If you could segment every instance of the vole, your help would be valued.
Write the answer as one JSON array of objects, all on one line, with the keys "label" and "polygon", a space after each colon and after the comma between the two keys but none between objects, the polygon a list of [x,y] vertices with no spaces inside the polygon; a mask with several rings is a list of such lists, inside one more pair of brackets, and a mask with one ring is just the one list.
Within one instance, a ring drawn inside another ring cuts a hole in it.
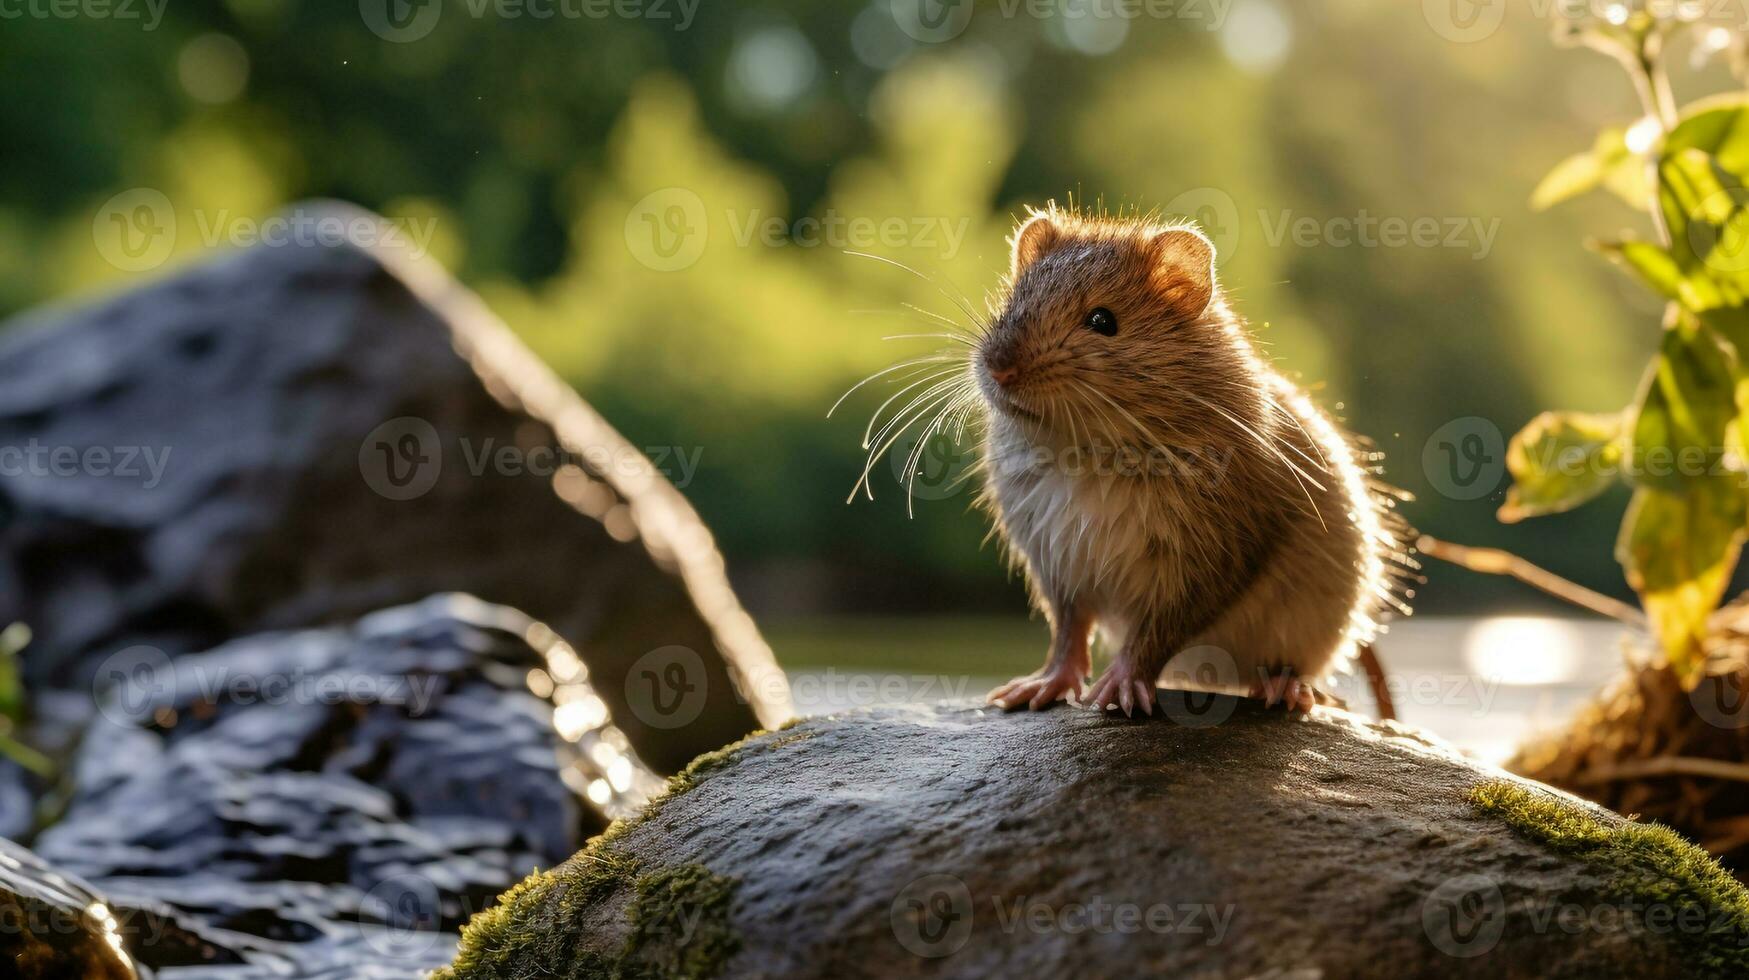
[{"label": "vole", "polygon": [[[1039,709],[1072,697],[1102,709],[1153,713],[1156,683],[1171,658],[1191,647],[1216,668],[1219,684],[1290,709],[1312,710],[1315,687],[1373,640],[1388,609],[1407,611],[1402,580],[1413,565],[1393,494],[1373,478],[1373,455],[1266,360],[1217,280],[1214,246],[1194,225],[1064,211],[1054,204],[1028,215],[1011,237],[1011,268],[1005,287],[970,349],[964,369],[984,416],[981,501],[1053,633],[1045,665],[990,692],[991,704]],[[1095,630],[1114,659],[1085,694]]]}]

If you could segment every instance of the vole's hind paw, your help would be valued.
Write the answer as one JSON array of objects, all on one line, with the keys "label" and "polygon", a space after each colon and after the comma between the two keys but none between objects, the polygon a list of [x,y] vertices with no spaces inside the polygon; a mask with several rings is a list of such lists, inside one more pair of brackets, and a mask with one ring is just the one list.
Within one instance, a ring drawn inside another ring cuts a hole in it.
[{"label": "vole's hind paw", "polygon": [[1309,713],[1315,704],[1315,691],[1292,673],[1272,674],[1260,680],[1252,688],[1248,696],[1263,700],[1266,708],[1280,706],[1285,710]]},{"label": "vole's hind paw", "polygon": [[1063,669],[1017,678],[993,690],[987,697],[987,703],[1000,706],[1005,710],[1012,711],[1024,706],[1031,710],[1042,710],[1061,700],[1079,697],[1083,688],[1084,680],[1074,669]]},{"label": "vole's hind paw", "polygon": [[1120,659],[1111,664],[1095,683],[1087,698],[1087,704],[1097,710],[1119,709],[1127,716],[1132,716],[1137,708],[1152,716],[1156,695],[1153,679],[1144,679],[1136,674],[1126,660]]}]

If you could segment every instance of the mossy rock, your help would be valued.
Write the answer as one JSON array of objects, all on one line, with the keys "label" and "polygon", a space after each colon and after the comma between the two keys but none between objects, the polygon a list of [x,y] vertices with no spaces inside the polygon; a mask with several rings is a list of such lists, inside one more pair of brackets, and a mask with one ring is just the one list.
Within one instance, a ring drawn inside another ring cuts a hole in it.
[{"label": "mossy rock", "polygon": [[616,825],[563,867],[529,880],[469,926],[447,980],[622,977],[888,976],[1461,977],[1743,977],[1749,893],[1682,838],[1472,762],[1416,731],[1321,708],[1309,718],[1265,712],[1246,699],[1163,693],[1155,717],[1129,720],[1072,709],[1005,715],[969,705],[879,709],[814,719],[701,759],[638,819]]}]

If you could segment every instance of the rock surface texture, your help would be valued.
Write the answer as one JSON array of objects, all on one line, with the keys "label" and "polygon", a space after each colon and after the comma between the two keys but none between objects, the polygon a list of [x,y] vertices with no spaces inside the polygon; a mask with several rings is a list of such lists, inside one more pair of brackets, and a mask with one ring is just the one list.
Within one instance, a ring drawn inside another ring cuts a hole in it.
[{"label": "rock surface texture", "polygon": [[[472,295],[429,262],[409,258],[393,245],[312,244],[240,250],[163,280],[85,307],[32,314],[0,331],[0,444],[25,454],[0,474],[0,624],[22,619],[36,630],[24,660],[34,689],[87,690],[110,654],[143,643],[177,657],[248,633],[340,622],[439,592],[460,591],[517,608],[550,625],[580,651],[616,720],[649,764],[666,771],[788,713],[788,693],[763,641],[730,590],[710,533],[664,475],[539,361]],[[311,220],[380,221],[341,206],[304,205]]]},{"label": "rock surface texture", "polygon": [[[526,883],[466,931],[453,980],[621,976],[994,977],[1680,977],[1740,975],[1749,924],[1749,896],[1703,855],[1672,839],[1614,847],[1634,826],[1604,811],[1470,762],[1407,729],[1324,709],[1294,718],[1234,698],[1163,693],[1156,717],[1129,720],[1069,709],[1002,715],[963,705],[863,711],[807,721],[702,760],[642,817],[619,824],[567,865]],[[1504,816],[1500,799],[1533,801]]]},{"label": "rock surface texture", "polygon": [[[570,648],[521,614],[462,596],[436,596],[422,604],[378,612],[349,627],[253,636],[201,654],[143,659],[129,666],[88,732],[74,768],[75,789],[65,817],[40,836],[35,850],[51,867],[80,876],[118,912],[124,938],[140,961],[172,979],[177,968],[201,967],[194,977],[230,980],[259,976],[411,978],[448,961],[458,926],[531,871],[560,864],[606,823],[596,808],[627,813],[662,782],[637,760],[589,687]],[[530,691],[530,672],[560,681]]]},{"label": "rock surface texture", "polygon": [[134,980],[139,976],[135,963],[122,947],[114,915],[87,884],[54,869],[33,854],[5,840],[0,840],[0,975],[28,980]]}]

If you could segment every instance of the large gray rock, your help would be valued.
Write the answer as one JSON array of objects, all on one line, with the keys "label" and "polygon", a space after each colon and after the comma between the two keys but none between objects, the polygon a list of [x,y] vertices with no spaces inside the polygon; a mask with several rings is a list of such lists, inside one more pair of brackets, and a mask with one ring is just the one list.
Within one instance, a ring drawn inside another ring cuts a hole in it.
[{"label": "large gray rock", "polygon": [[1162,693],[1157,717],[1128,720],[1073,709],[1003,715],[968,706],[871,710],[812,720],[703,760],[641,819],[620,824],[570,863],[526,884],[468,928],[450,980],[631,976],[822,977],[1637,977],[1741,976],[1749,930],[1749,894],[1690,845],[1536,785],[1476,765],[1407,729],[1328,710],[1293,718],[1236,698]]},{"label": "large gray rock", "polygon": [[[120,674],[75,759],[73,796],[63,819],[39,836],[35,850],[48,865],[88,882],[130,925],[122,933],[139,960],[172,980],[175,968],[200,966],[203,980],[285,977],[412,977],[448,961],[458,926],[527,874],[565,861],[613,815],[634,811],[663,781],[642,765],[605,713],[569,647],[522,614],[454,594],[374,614],[348,627],[255,636],[173,660],[148,650],[110,664]],[[199,935],[199,942],[161,940],[165,922],[181,923],[171,936]]]},{"label": "large gray rock", "polygon": [[[552,626],[581,652],[616,719],[649,763],[665,770],[788,714],[787,690],[765,644],[731,592],[710,534],[672,483],[526,349],[475,297],[429,262],[409,258],[391,244],[368,248],[311,234],[279,246],[257,245],[92,305],[31,314],[0,329],[0,624],[23,619],[36,631],[25,662],[35,688],[87,689],[99,664],[117,649],[145,643],[177,656],[253,632],[333,623],[439,592],[460,591],[517,608]],[[346,231],[372,217],[337,205],[299,207],[310,228]]]}]

